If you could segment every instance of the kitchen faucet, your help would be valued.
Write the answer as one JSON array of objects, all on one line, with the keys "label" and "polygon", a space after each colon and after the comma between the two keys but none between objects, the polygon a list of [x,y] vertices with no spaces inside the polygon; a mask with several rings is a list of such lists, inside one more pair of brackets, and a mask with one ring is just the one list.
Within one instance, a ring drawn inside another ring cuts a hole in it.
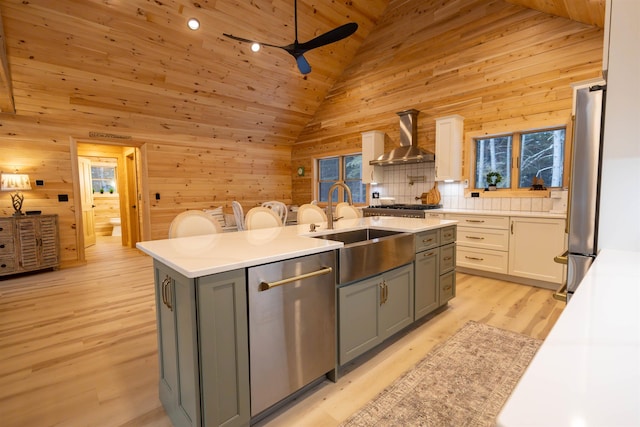
[{"label": "kitchen faucet", "polygon": [[327,218],[327,229],[333,229],[333,224],[334,220],[333,216],[332,195],[333,191],[338,187],[342,187],[346,191],[349,205],[353,204],[352,200],[352,196],[350,188],[342,181],[336,181],[330,188],[328,192]]}]

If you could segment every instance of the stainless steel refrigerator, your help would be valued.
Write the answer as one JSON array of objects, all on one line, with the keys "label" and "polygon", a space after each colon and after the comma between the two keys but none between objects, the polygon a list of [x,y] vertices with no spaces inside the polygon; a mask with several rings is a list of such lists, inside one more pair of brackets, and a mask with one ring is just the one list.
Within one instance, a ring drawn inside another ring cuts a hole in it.
[{"label": "stainless steel refrigerator", "polygon": [[558,262],[567,262],[567,271],[566,292],[568,301],[576,290],[596,257],[597,253],[599,199],[600,191],[600,181],[604,123],[604,111],[606,96],[606,86],[594,86],[577,90],[575,112],[574,133],[572,149],[571,176],[568,198],[567,224],[568,228],[568,251],[562,256],[556,258]]}]

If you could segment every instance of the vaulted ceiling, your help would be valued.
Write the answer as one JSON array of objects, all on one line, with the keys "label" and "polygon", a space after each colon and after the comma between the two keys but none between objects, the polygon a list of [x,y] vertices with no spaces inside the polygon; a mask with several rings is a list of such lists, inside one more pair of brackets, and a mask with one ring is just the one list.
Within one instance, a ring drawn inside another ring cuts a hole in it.
[{"label": "vaulted ceiling", "polygon": [[[286,45],[294,40],[294,0],[55,0],[3,0],[0,4],[0,15],[6,49],[0,70],[0,107],[5,118],[14,115],[36,119],[41,125],[68,120],[88,133],[112,129],[117,134],[162,141],[246,141],[285,145],[294,144],[297,137],[382,16],[390,3],[403,0],[302,0],[298,1],[299,41],[304,42],[347,22],[355,21],[360,26],[355,34],[341,41],[310,51],[305,55],[312,68],[311,74],[301,75],[292,57],[280,49],[266,48],[254,54],[249,45],[223,37],[223,32],[276,45]],[[517,7],[526,7],[601,27],[604,20],[604,0],[505,0]],[[420,3],[421,12],[441,8],[456,8],[457,0],[430,0]],[[202,23],[198,32],[188,29],[186,23],[193,16]]]}]

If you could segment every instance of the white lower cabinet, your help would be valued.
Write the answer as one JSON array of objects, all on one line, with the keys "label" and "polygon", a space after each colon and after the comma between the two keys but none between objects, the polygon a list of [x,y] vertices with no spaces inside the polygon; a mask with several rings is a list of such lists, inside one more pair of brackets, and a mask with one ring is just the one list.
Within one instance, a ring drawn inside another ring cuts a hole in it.
[{"label": "white lower cabinet", "polygon": [[512,217],[510,230],[509,271],[511,275],[560,284],[564,281],[564,265],[554,262],[554,257],[565,251],[565,219],[519,218]]},{"label": "white lower cabinet", "polygon": [[413,264],[409,264],[373,277],[338,288],[339,320],[339,364],[342,365],[379,344],[387,338],[409,325],[413,322]]},{"label": "white lower cabinet", "polygon": [[459,220],[457,241],[456,266],[482,272],[495,273],[513,279],[520,278],[553,284],[561,284],[564,279],[563,266],[554,262],[553,258],[565,250],[565,219],[531,217],[446,213],[444,218]]}]

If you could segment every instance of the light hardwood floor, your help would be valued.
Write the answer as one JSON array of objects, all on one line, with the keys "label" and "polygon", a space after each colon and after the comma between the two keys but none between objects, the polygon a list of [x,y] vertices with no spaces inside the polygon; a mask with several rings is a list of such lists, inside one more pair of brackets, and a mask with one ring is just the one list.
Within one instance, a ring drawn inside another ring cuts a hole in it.
[{"label": "light hardwood floor", "polygon": [[[135,250],[121,247],[117,239],[102,237],[98,245],[88,249],[88,265],[16,278],[0,280],[0,422],[3,427],[88,426],[171,426],[158,400],[158,372],[152,264],[151,259]],[[457,295],[444,310],[418,326],[403,333],[390,344],[362,357],[344,368],[338,383],[325,381],[259,424],[265,426],[336,426],[419,360],[435,345],[449,337],[470,319],[544,339],[565,306],[551,298],[551,291],[458,273]]]}]

